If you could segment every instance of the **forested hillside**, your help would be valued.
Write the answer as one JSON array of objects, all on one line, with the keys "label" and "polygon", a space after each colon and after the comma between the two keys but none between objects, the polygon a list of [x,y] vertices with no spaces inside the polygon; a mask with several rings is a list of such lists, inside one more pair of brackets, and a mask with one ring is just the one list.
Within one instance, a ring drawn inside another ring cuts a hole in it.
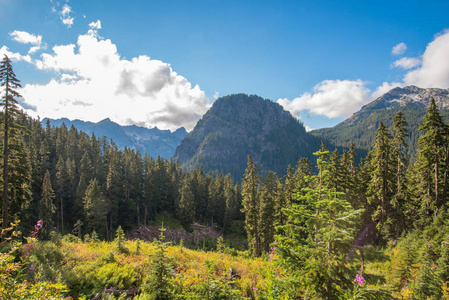
[{"label": "forested hillside", "polygon": [[10,169],[24,172],[19,176],[10,178],[11,190],[15,196],[9,208],[10,220],[20,219],[28,232],[39,218],[44,221],[46,234],[55,229],[62,233],[71,233],[74,225],[79,219],[83,224],[80,234],[89,233],[95,230],[100,237],[109,240],[113,238],[113,231],[120,225],[127,231],[139,224],[146,224],[155,219],[156,215],[162,212],[167,212],[178,217],[184,225],[194,221],[226,227],[230,228],[232,221],[241,219],[240,206],[241,202],[239,188],[231,177],[220,174],[204,173],[201,168],[184,173],[177,162],[159,157],[155,159],[132,149],[118,150],[114,142],[104,137],[99,139],[94,134],[90,137],[73,126],[69,129],[63,124],[61,127],[47,126],[44,130],[39,121],[18,113],[17,123],[28,131],[18,149],[11,153]]}]

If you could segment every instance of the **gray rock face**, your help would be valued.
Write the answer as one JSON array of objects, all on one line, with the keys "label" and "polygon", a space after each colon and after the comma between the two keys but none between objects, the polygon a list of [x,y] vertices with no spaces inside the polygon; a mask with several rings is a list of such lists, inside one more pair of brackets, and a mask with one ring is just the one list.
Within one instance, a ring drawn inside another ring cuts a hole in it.
[{"label": "gray rock face", "polygon": [[351,117],[341,123],[350,125],[353,124],[363,116],[365,112],[380,109],[398,109],[398,110],[407,106],[415,106],[418,108],[426,108],[432,98],[434,98],[438,107],[441,109],[446,109],[449,105],[449,89],[428,88],[426,89],[413,86],[409,86],[402,88],[398,87],[391,90],[370,103],[361,108],[361,110],[355,113]]},{"label": "gray rock face", "polygon": [[277,172],[280,176],[286,172],[288,164],[295,165],[301,156],[312,158],[312,152],[319,149],[320,141],[307,133],[301,124],[279,105],[269,100],[265,100],[255,95],[236,94],[217,99],[212,107],[198,122],[194,129],[189,133],[176,150],[174,158],[178,160],[185,169],[199,168],[202,164],[206,172],[218,170],[224,173],[231,173],[235,179],[240,180],[247,165],[247,158],[250,154],[253,159],[263,171],[271,170]]}]

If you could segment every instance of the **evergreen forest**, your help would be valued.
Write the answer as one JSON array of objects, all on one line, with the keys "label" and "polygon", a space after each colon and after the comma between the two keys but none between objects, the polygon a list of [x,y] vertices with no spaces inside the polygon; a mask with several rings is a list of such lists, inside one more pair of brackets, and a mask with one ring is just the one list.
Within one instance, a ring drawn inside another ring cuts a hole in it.
[{"label": "evergreen forest", "polygon": [[[6,55],[0,63],[1,103],[1,173],[0,177],[2,226],[0,234],[0,299],[449,299],[449,220],[448,216],[449,156],[449,125],[445,123],[434,101],[430,102],[424,122],[419,125],[420,135],[414,163],[410,162],[407,141],[409,125],[402,112],[395,114],[391,132],[382,122],[378,122],[377,133],[368,154],[358,162],[354,144],[343,150],[328,150],[324,142],[315,152],[316,164],[304,157],[282,174],[268,172],[263,174],[249,155],[243,179],[216,172],[204,172],[203,168],[183,172],[177,160],[151,157],[129,148],[121,150],[108,138],[85,134],[74,127],[42,125],[40,120],[29,117],[20,110],[18,105],[20,82],[15,76],[10,59]],[[158,238],[144,240],[135,236],[136,228],[158,227]],[[207,227],[218,233],[218,237],[197,237],[194,229]],[[168,238],[171,229],[190,234],[188,239]]]}]

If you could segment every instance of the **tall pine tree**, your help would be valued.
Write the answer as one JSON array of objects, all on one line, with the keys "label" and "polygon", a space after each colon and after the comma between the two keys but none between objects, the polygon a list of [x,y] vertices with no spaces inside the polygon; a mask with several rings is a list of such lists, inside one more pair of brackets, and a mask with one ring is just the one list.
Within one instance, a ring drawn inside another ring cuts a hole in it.
[{"label": "tall pine tree", "polygon": [[256,256],[261,256],[261,244],[259,228],[260,212],[260,198],[261,176],[259,173],[260,170],[253,161],[251,156],[248,156],[248,165],[245,172],[242,184],[243,208],[242,212],[245,212],[245,221],[248,240],[252,253]]},{"label": "tall pine tree", "polygon": [[[19,113],[18,102],[16,98],[21,97],[17,89],[21,87],[20,83],[15,74],[12,67],[11,61],[6,54],[0,64],[0,85],[4,90],[1,96],[0,105],[3,109],[3,119],[2,123],[3,135],[3,187],[2,196],[3,200],[2,211],[2,228],[5,228],[9,226],[9,202],[13,199],[10,184],[11,175],[10,164],[10,158],[11,150],[15,151],[20,155],[23,151],[20,137],[20,133],[24,133],[24,128],[18,125],[15,121],[15,119]],[[26,172],[26,170],[21,170],[19,167],[18,172]],[[21,176],[23,174],[18,173],[17,176]],[[13,188],[19,188],[21,187],[13,186]]]}]

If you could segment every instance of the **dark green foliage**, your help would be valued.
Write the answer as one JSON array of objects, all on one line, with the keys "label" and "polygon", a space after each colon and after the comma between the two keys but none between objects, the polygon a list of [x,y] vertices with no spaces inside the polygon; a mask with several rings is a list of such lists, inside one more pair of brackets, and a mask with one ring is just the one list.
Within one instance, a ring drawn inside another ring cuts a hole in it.
[{"label": "dark green foliage", "polygon": [[52,186],[50,178],[50,174],[48,169],[44,177],[42,189],[42,195],[39,204],[39,219],[43,221],[43,228],[41,229],[44,237],[47,237],[51,231],[53,231],[54,227],[53,218],[56,208],[53,203],[55,195]]},{"label": "dark green foliage", "polygon": [[281,200],[277,198],[278,194],[278,187],[276,174],[271,171],[266,175],[261,193],[260,204],[259,224],[260,238],[260,247],[263,252],[268,253],[270,249],[270,244],[274,242],[275,224],[275,212],[276,202]]},{"label": "dark green foliage", "polygon": [[248,240],[252,253],[256,256],[260,256],[262,252],[261,244],[260,221],[260,194],[261,182],[260,169],[257,168],[256,163],[252,160],[251,156],[248,156],[248,164],[242,184],[243,207],[243,211],[245,214],[245,222]]},{"label": "dark green foliage", "polygon": [[387,220],[388,215],[391,211],[391,201],[395,191],[395,168],[392,145],[392,137],[381,121],[379,125],[378,131],[370,158],[371,179],[368,185],[367,193],[369,203],[373,206],[374,212],[372,218],[376,222],[378,230],[381,230]]},{"label": "dark green foliage", "polygon": [[106,216],[110,209],[109,203],[108,203],[106,198],[102,192],[100,187],[96,178],[90,181],[90,183],[86,190],[84,201],[84,208],[86,224],[84,225],[87,231],[97,230],[96,231],[105,235],[106,231]]}]

